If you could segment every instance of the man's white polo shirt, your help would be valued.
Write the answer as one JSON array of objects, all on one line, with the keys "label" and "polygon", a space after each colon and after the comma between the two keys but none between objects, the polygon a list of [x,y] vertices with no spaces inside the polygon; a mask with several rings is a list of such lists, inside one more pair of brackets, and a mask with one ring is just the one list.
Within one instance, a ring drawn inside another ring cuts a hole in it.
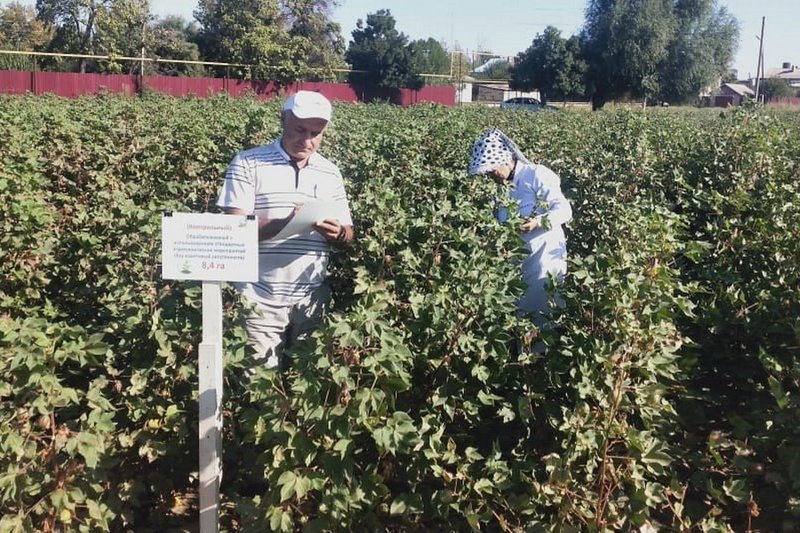
[{"label": "man's white polo shirt", "polygon": [[[241,152],[235,156],[228,168],[217,205],[224,208],[238,208],[261,218],[278,219],[288,217],[295,205],[315,198],[336,203],[339,221],[343,224],[353,225],[341,173],[334,164],[315,152],[302,169],[298,169],[286,152],[282,149],[279,139],[273,143]],[[240,291],[248,298],[278,303],[290,303],[301,299],[324,282],[330,248],[326,239],[315,230],[281,240],[265,240],[260,242],[259,279],[257,283],[238,284]]]}]

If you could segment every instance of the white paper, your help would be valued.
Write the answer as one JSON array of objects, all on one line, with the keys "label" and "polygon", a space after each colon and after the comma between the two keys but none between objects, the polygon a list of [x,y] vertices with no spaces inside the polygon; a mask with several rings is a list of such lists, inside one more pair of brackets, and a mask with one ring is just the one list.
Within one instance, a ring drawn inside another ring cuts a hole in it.
[{"label": "white paper", "polygon": [[327,219],[338,219],[338,212],[336,204],[331,202],[315,201],[309,201],[304,203],[287,224],[273,239],[284,239],[299,234],[311,231],[316,223],[321,222]]}]

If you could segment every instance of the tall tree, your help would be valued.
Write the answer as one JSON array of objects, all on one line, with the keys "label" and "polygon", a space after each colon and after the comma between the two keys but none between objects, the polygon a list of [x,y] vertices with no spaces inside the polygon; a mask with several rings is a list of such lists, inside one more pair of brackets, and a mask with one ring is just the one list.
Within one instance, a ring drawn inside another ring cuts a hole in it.
[{"label": "tall tree", "polygon": [[[108,4],[99,8],[96,20],[96,39],[95,52],[102,55],[118,55],[130,57],[136,57],[147,53],[148,43],[148,30],[154,19],[150,12],[149,0],[111,0]],[[102,72],[125,72],[130,73],[139,72],[142,68],[142,63],[109,61],[98,64],[98,70]]]},{"label": "tall tree", "polygon": [[47,44],[52,37],[52,29],[47,28],[42,21],[37,20],[35,10],[28,6],[24,6],[18,2],[11,2],[7,7],[0,7],[0,46],[5,49],[24,51],[37,51]]},{"label": "tall tree", "polygon": [[[169,16],[155,22],[147,31],[147,46],[151,56],[160,58],[190,61],[200,61],[199,49],[195,41],[198,30],[195,25],[178,16]],[[193,64],[156,62],[150,68],[150,73],[183,76],[202,76],[204,72],[203,66]]]},{"label": "tall tree", "polygon": [[517,56],[517,60],[511,69],[510,88],[517,90],[539,90],[543,103],[554,96],[573,97],[584,94],[587,63],[582,59],[580,39],[576,36],[565,39],[561,37],[561,31],[549,25],[542,33],[537,35],[528,49]]},{"label": "tall tree", "polygon": [[304,55],[308,45],[305,37],[293,35],[289,32],[290,23],[287,14],[278,0],[201,0],[195,15],[201,26],[198,42],[203,57],[210,60],[253,65],[257,76],[283,83],[299,80],[308,70]]},{"label": "tall tree", "polygon": [[672,2],[668,0],[590,0],[584,35],[585,49],[589,64],[589,78],[593,86],[592,102],[595,108],[601,107],[607,99],[627,95],[638,98],[656,96],[660,86],[659,66],[667,59],[667,48],[674,34],[676,21],[672,13]]},{"label": "tall tree", "polygon": [[[138,57],[144,47],[147,53],[147,41],[148,29],[154,19],[150,12],[150,0],[37,0],[37,17],[55,30],[55,36],[49,47],[52,52]],[[110,61],[98,61],[84,58],[79,61],[79,70],[85,73],[88,69],[104,72],[137,72],[141,67],[141,63]],[[60,65],[69,67],[71,62],[65,61]]]},{"label": "tall tree", "polygon": [[303,38],[306,46],[303,56],[306,64],[310,70],[311,77],[317,79],[336,79],[332,69],[339,69],[344,68],[345,41],[341,34],[341,26],[330,19],[331,10],[338,4],[332,0],[284,0],[285,9],[288,16],[290,26],[289,33],[293,36]]},{"label": "tall tree", "polygon": [[407,36],[396,29],[396,22],[389,10],[381,10],[367,16],[366,25],[362,19],[358,19],[356,28],[352,33],[353,39],[350,43],[345,58],[354,70],[360,70],[366,72],[354,72],[349,75],[350,82],[361,83],[385,88],[418,87],[422,85],[422,81],[415,71]]},{"label": "tall tree", "polygon": [[431,74],[443,76],[447,76],[447,78],[431,78],[425,81],[430,84],[448,84],[449,82],[451,63],[449,54],[438,40],[431,38],[412,41],[409,46],[411,51],[411,58],[413,71],[422,74]]},{"label": "tall tree", "polygon": [[738,22],[724,7],[715,8],[712,1],[684,0],[676,3],[675,13],[677,20],[675,36],[668,49],[668,57],[662,68],[665,80],[670,82],[662,84],[660,98],[667,101],[678,103],[690,102],[696,99],[701,90],[710,86],[718,87],[720,82],[730,76],[729,65],[733,62],[738,36]]},{"label": "tall tree", "polygon": [[[49,48],[53,52],[84,54],[90,55],[96,54],[97,36],[97,20],[102,10],[111,3],[111,0],[37,0],[36,4],[37,18],[56,31]],[[84,73],[92,62],[84,58],[79,61],[79,71]]]},{"label": "tall tree", "polygon": [[590,0],[583,29],[584,55],[588,63],[588,88],[594,108],[600,108],[608,99],[626,96],[637,98],[665,97],[681,101],[702,87],[719,81],[714,77],[723,75],[728,68],[738,36],[737,21],[722,8],[716,8],[716,0]]},{"label": "tall tree", "polygon": [[[0,7],[0,49],[22,51],[38,51],[46,47],[53,35],[52,29],[48,28],[40,21],[36,19],[36,13],[34,9],[16,2],[12,2],[7,7]],[[30,68],[32,64],[30,58],[11,55],[1,55],[0,60],[0,69],[26,70]]]}]

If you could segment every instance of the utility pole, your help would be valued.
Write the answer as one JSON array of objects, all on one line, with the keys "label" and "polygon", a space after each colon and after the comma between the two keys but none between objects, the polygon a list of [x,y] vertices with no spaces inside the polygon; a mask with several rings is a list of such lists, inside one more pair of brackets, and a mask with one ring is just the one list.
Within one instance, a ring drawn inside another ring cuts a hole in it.
[{"label": "utility pole", "polygon": [[763,67],[762,60],[763,62],[763,42],[765,21],[765,17],[762,16],[761,32],[759,39],[759,53],[756,72],[755,97],[756,102],[759,102],[761,79]]},{"label": "utility pole", "polygon": [[143,80],[144,75],[145,61],[144,62],[145,56],[145,33],[146,29],[147,19],[145,18],[142,25],[142,38],[141,55],[140,70],[140,74]]}]

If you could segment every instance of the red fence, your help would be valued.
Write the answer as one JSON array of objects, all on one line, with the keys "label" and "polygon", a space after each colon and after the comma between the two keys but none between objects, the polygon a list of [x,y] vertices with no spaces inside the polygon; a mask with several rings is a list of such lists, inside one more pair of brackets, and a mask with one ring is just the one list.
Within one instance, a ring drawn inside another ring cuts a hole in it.
[{"label": "red fence", "polygon": [[406,106],[424,102],[430,102],[445,105],[455,105],[455,89],[451,86],[437,86],[425,87],[419,90],[405,89],[394,90],[358,87],[342,83],[300,82],[282,87],[272,82],[243,80],[226,78],[206,78],[92,74],[25,71],[0,71],[0,93],[13,94],[43,94],[48,93],[66,97],[107,93],[120,93],[133,96],[143,90],[152,90],[176,96],[192,95],[202,97],[225,93],[235,96],[250,94],[267,99],[284,93],[290,94],[302,89],[320,92],[332,100],[352,102],[382,100]]},{"label": "red fence", "polygon": [[768,102],[769,104],[773,104],[791,106],[800,106],[800,97],[781,97],[777,98],[771,98]]}]

